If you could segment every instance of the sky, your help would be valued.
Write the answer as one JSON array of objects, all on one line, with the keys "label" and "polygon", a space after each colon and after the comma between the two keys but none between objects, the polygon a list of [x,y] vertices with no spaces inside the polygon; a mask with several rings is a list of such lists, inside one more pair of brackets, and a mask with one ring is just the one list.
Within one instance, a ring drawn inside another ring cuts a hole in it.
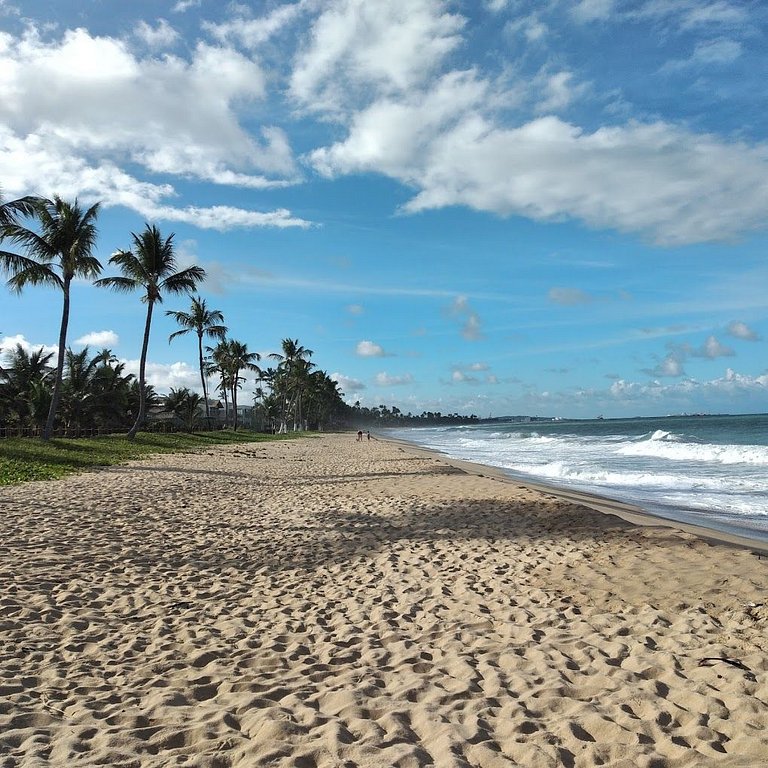
[{"label": "sky", "polygon": [[[591,417],[768,411],[768,6],[760,0],[312,0],[236,3],[200,0],[0,0],[0,187],[5,200],[28,194],[101,204],[96,254],[110,276],[109,257],[149,223],[173,237],[180,266],[201,265],[209,276],[199,290],[210,308],[222,310],[231,335],[265,357],[290,337],[313,351],[312,361],[336,380],[347,401],[417,413]],[[121,296],[80,281],[74,288],[68,342],[74,350],[109,348],[136,373],[145,313],[138,294]],[[0,347],[55,348],[62,298],[50,288],[29,287],[19,296],[0,286]],[[184,386],[199,390],[195,336],[167,341],[177,326],[161,310],[188,310],[188,297],[167,297],[153,321],[147,380],[161,392]]]}]

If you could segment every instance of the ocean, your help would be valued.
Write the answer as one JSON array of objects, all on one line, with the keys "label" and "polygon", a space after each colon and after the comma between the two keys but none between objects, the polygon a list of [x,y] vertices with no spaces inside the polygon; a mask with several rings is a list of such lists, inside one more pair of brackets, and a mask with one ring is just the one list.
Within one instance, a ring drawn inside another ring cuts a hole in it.
[{"label": "ocean", "polygon": [[628,503],[665,518],[768,542],[768,414],[746,415],[678,416],[650,418],[538,421],[503,420],[466,426],[399,428],[386,431],[394,437],[456,458],[502,469],[510,477],[542,483],[554,488],[577,490]]}]

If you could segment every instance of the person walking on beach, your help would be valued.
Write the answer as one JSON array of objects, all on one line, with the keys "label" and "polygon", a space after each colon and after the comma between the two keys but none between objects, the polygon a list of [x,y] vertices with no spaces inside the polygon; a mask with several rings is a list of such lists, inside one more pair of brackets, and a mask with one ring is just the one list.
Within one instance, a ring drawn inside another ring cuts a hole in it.
[{"label": "person walking on beach", "polygon": [[363,438],[363,434],[362,430],[358,430],[357,434],[357,438],[356,441],[361,442],[362,442]]},{"label": "person walking on beach", "polygon": [[371,436],[370,431],[367,431],[367,440],[369,441],[371,440]]}]

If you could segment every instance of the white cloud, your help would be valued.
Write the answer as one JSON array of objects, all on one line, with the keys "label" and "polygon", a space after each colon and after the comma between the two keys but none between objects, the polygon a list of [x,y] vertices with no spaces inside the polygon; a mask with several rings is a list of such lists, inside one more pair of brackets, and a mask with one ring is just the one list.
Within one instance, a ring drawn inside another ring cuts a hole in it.
[{"label": "white cloud", "polygon": [[615,0],[580,0],[572,9],[572,14],[578,21],[585,22],[589,22],[609,19],[614,12]]},{"label": "white cloud", "polygon": [[[172,388],[176,389],[184,387],[201,392],[199,369],[190,366],[185,362],[177,362],[166,364],[147,362],[146,367],[146,381],[160,393],[166,393]],[[120,359],[125,366],[125,372],[138,377],[140,360],[130,360]]]},{"label": "white cloud", "polygon": [[[510,126],[501,125],[493,109],[503,96],[499,85],[471,70],[447,72],[404,93],[375,94],[345,123],[349,130],[343,139],[310,152],[307,159],[316,170],[329,177],[345,174],[380,173],[418,190],[402,211],[412,213],[458,205],[503,216],[516,215],[542,221],[579,220],[591,227],[638,233],[660,244],[683,244],[727,239],[763,226],[768,216],[768,146],[693,132],[666,122],[617,124],[590,131],[551,115]],[[551,76],[550,91],[544,98],[544,105],[563,107],[585,87],[574,84],[566,71]]]},{"label": "white cloud", "polygon": [[695,350],[691,350],[691,356],[702,357],[713,359],[720,357],[733,356],[735,352],[731,348],[724,345],[714,336],[709,336],[706,340],[701,348]]},{"label": "white cloud", "polygon": [[182,13],[192,8],[199,7],[201,4],[202,0],[178,0],[175,4],[172,10],[177,13]]},{"label": "white cloud", "polygon": [[17,334],[12,336],[6,336],[0,337],[0,361],[6,359],[7,353],[12,352],[17,346],[21,346],[24,351],[28,354],[36,352],[42,348],[44,354],[53,354],[50,364],[55,365],[57,360],[58,346],[54,344],[34,344],[30,342],[21,334]]},{"label": "white cloud", "polygon": [[685,375],[685,371],[683,367],[683,356],[673,351],[668,354],[659,364],[652,369],[645,371],[650,375],[660,377],[680,377]]},{"label": "white cloud", "polygon": [[84,346],[91,346],[101,348],[111,348],[119,344],[119,336],[114,331],[108,330],[89,333],[83,336],[74,341],[73,344]]},{"label": "white cloud", "polygon": [[338,111],[353,98],[372,90],[382,94],[403,93],[425,82],[449,53],[459,45],[464,18],[445,12],[445,5],[437,0],[390,0],[384,3],[368,3],[357,0],[329,0],[310,32],[307,45],[298,53],[291,79],[290,92],[295,100],[309,110]]},{"label": "white cloud", "polygon": [[250,18],[245,15],[238,14],[226,22],[218,23],[203,22],[203,27],[217,39],[223,42],[236,41],[250,49],[258,49],[265,43],[291,25],[304,11],[309,4],[308,0],[301,0],[296,3],[279,6],[266,15],[255,18]]},{"label": "white cloud", "polygon": [[734,321],[728,325],[727,333],[732,336],[739,339],[751,341],[755,341],[760,340],[761,337],[745,323],[738,321]]},{"label": "white cloud", "polygon": [[[122,39],[95,36],[84,29],[67,30],[59,39],[45,43],[32,26],[20,39],[0,32],[0,86],[5,97],[0,102],[0,151],[4,156],[3,184],[7,193],[63,194],[103,200],[106,205],[124,205],[146,216],[194,222],[198,215],[204,226],[222,229],[228,226],[304,226],[308,224],[284,211],[260,213],[225,207],[175,209],[164,201],[176,194],[173,186],[140,181],[119,168],[126,160],[151,173],[190,177],[219,184],[259,189],[288,185],[298,179],[297,168],[286,133],[275,125],[261,125],[253,135],[240,124],[239,110],[266,97],[265,75],[258,64],[234,49],[198,43],[187,60],[170,54],[160,58],[136,56]],[[168,36],[170,27],[158,26],[154,32]]]},{"label": "white cloud", "polygon": [[179,37],[178,33],[165,19],[159,18],[156,28],[144,21],[140,21],[133,33],[148,46],[153,49],[162,49],[171,46]]},{"label": "white cloud", "polygon": [[535,13],[529,16],[511,20],[505,25],[504,30],[507,35],[513,35],[521,31],[528,43],[538,43],[544,40],[547,36],[549,32],[549,28]]},{"label": "white cloud", "polygon": [[361,315],[364,313],[364,309],[362,305],[358,304],[352,304],[347,306],[347,310],[350,314],[355,315]]},{"label": "white cloud", "polygon": [[385,387],[407,385],[413,383],[413,378],[412,374],[408,373],[402,375],[396,376],[391,375],[386,372],[381,372],[375,375],[375,381],[377,385]]},{"label": "white cloud", "polygon": [[583,95],[587,89],[586,84],[579,84],[575,82],[573,73],[568,71],[561,71],[556,73],[544,75],[539,79],[540,85],[537,89],[542,95],[536,107],[539,113],[557,112],[565,109],[576,99]]},{"label": "white cloud", "polygon": [[184,221],[200,228],[224,230],[235,227],[309,227],[312,223],[292,215],[285,209],[261,212],[225,206],[177,208],[165,202],[176,194],[172,186],[142,181],[128,174],[107,159],[91,164],[83,157],[73,153],[54,137],[28,136],[23,139],[16,138],[0,125],[0,152],[3,156],[3,188],[9,197],[27,194],[31,190],[38,194],[49,195],[58,194],[64,198],[80,197],[89,201],[101,200],[105,206],[121,205],[135,211],[148,220]]},{"label": "white cloud", "polygon": [[462,318],[464,321],[461,331],[462,337],[469,341],[476,341],[484,338],[480,319],[477,313],[472,309],[466,296],[461,295],[456,297],[448,308],[448,315]]},{"label": "white cloud", "polygon": [[356,355],[364,357],[382,357],[386,355],[385,351],[380,345],[368,340],[363,340],[358,343],[356,347]]},{"label": "white cloud", "polygon": [[362,391],[366,389],[366,385],[358,379],[346,376],[338,372],[334,372],[328,377],[337,382],[342,391],[345,395],[349,395],[350,393]]},{"label": "white cloud", "polygon": [[736,373],[733,369],[727,368],[723,377],[701,382],[689,379],[669,385],[656,381],[646,384],[625,381],[621,379],[613,383],[609,390],[610,396],[625,403],[652,400],[671,404],[682,397],[689,403],[711,402],[720,407],[733,407],[734,398],[753,398],[756,404],[768,394],[768,374],[753,376]]}]

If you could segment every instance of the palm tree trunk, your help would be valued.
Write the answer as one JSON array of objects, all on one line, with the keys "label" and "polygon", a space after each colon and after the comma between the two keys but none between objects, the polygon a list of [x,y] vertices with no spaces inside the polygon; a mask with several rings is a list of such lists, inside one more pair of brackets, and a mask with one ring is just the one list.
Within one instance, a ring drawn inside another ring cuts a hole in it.
[{"label": "palm tree trunk", "polygon": [[63,288],[63,306],[58,347],[58,359],[51,402],[42,438],[47,441],[52,436],[55,419],[60,399],[65,357],[66,340],[70,306],[70,280],[65,277]]},{"label": "palm tree trunk", "polygon": [[146,363],[150,333],[151,323],[154,301],[150,299],[148,302],[147,312],[140,363],[139,376],[139,412],[133,425],[125,437],[131,440],[135,439],[137,432],[144,424],[146,409],[145,375]]},{"label": "palm tree trunk", "polygon": [[198,333],[199,347],[199,364],[203,394],[205,405],[206,423],[206,427],[210,429],[210,417],[208,400],[206,382],[206,378],[204,373],[202,333]]},{"label": "palm tree trunk", "polygon": [[234,373],[232,389],[233,417],[233,431],[237,431],[238,423],[237,400],[237,387],[238,375],[239,371],[236,370]]}]

